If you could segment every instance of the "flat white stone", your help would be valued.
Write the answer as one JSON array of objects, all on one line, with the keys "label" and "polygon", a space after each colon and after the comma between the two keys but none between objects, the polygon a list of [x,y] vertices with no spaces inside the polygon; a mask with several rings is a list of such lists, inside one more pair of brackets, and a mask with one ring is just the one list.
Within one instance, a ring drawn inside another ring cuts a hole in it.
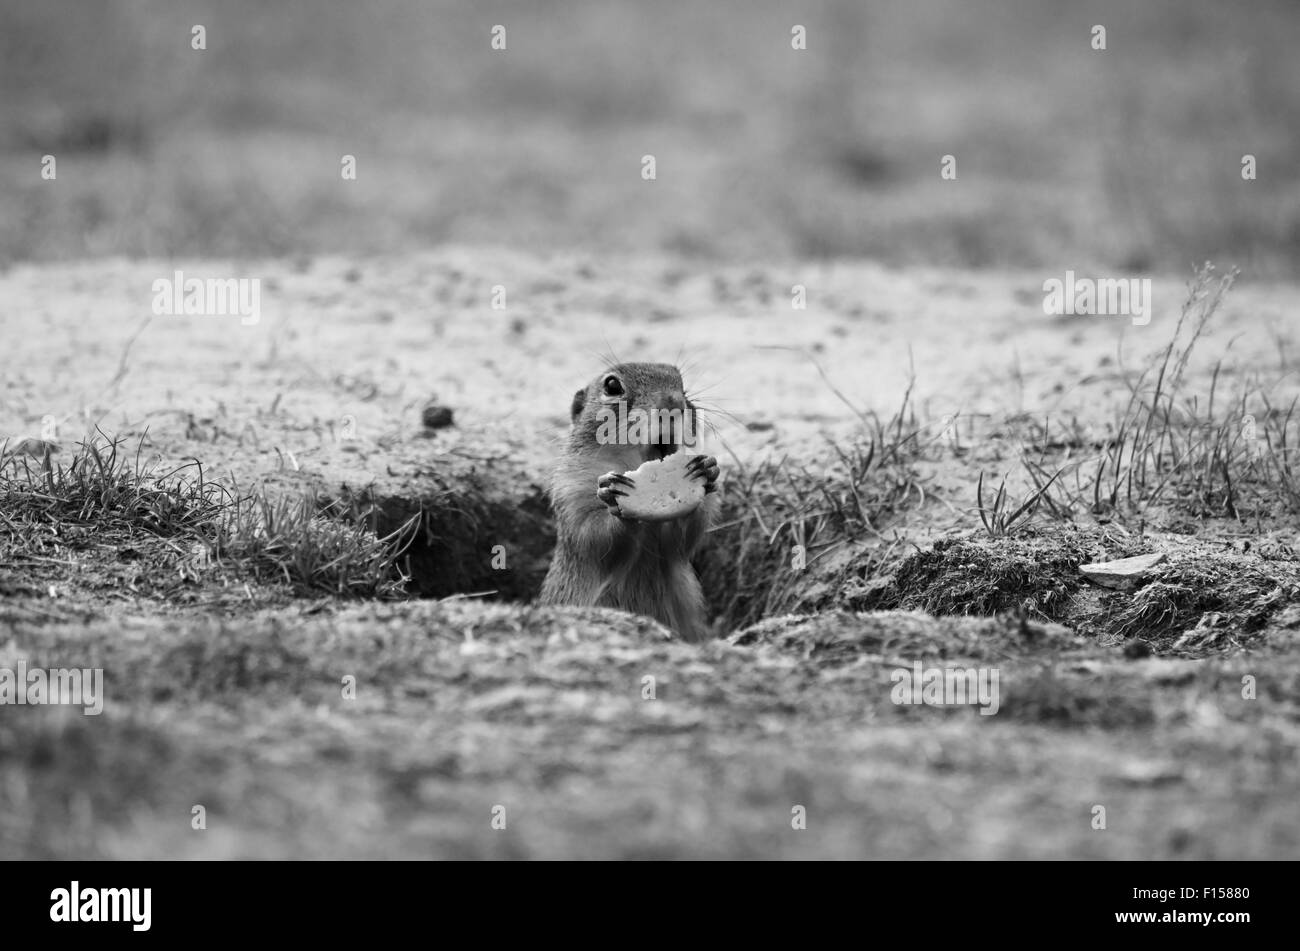
[{"label": "flat white stone", "polygon": [[1162,553],[1151,553],[1112,561],[1082,565],[1079,570],[1084,576],[1095,583],[1109,587],[1125,587],[1144,580],[1156,566],[1164,562],[1167,557]]}]

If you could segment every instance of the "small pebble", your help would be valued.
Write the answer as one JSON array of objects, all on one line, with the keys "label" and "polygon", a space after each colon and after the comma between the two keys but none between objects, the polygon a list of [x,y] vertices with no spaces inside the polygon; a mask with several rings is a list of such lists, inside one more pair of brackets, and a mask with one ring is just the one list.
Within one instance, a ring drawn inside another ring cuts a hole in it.
[{"label": "small pebble", "polygon": [[423,427],[435,430],[454,426],[453,410],[449,407],[434,403],[430,403],[423,408],[421,416]]}]

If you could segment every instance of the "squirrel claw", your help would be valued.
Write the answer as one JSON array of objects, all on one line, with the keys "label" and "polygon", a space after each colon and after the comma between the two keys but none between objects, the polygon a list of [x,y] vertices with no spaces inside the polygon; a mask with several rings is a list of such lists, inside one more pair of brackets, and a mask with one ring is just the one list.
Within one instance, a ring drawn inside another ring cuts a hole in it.
[{"label": "squirrel claw", "polygon": [[622,487],[627,486],[633,486],[634,482],[620,473],[611,472],[601,476],[598,480],[597,498],[610,509],[611,514],[623,518],[619,508],[619,500],[628,494]]},{"label": "squirrel claw", "polygon": [[716,482],[720,473],[718,463],[715,457],[703,455],[697,455],[687,464],[686,471],[690,477],[703,479],[706,483],[705,488],[706,493],[716,491]]},{"label": "squirrel claw", "polygon": [[598,486],[598,490],[611,490],[623,487],[633,487],[635,482],[623,474],[618,472],[609,472],[599,477],[597,482]]}]

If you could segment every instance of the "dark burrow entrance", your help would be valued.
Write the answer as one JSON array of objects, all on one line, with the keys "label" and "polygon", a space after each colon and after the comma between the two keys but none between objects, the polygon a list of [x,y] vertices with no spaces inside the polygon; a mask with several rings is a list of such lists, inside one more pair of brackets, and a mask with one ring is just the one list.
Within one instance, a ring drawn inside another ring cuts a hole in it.
[{"label": "dark burrow entrance", "polygon": [[[538,596],[554,550],[557,532],[544,487],[521,479],[504,480],[513,490],[502,492],[499,474],[469,475],[422,489],[418,495],[367,492],[353,494],[349,500],[355,509],[371,512],[376,533],[385,537],[415,522],[400,565],[410,576],[406,588],[415,597],[436,599],[457,595],[477,595],[495,600],[531,602]],[[695,563],[708,597],[709,621],[723,632],[764,617],[773,592],[789,585],[766,584],[767,598],[758,599],[754,590],[745,590],[741,582],[750,579],[755,571],[768,571],[776,578],[800,580],[784,570],[774,550],[760,554],[751,543],[723,529],[708,541]],[[738,514],[727,511],[719,523]]]}]

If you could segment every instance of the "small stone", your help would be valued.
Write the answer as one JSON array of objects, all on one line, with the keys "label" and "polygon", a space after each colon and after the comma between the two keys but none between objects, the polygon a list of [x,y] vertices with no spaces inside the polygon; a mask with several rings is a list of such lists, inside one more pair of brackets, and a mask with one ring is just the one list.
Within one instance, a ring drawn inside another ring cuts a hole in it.
[{"label": "small stone", "polygon": [[449,407],[434,403],[429,403],[423,408],[421,418],[424,428],[435,430],[454,426],[453,410]]},{"label": "small stone", "polygon": [[1166,786],[1184,781],[1184,773],[1179,765],[1171,762],[1149,761],[1131,761],[1121,764],[1113,776],[1124,785],[1140,787]]},{"label": "small stone", "polygon": [[1164,553],[1152,553],[1106,562],[1082,565],[1079,570],[1087,579],[1097,584],[1113,588],[1123,588],[1132,586],[1146,579],[1155,567],[1166,560]]}]

